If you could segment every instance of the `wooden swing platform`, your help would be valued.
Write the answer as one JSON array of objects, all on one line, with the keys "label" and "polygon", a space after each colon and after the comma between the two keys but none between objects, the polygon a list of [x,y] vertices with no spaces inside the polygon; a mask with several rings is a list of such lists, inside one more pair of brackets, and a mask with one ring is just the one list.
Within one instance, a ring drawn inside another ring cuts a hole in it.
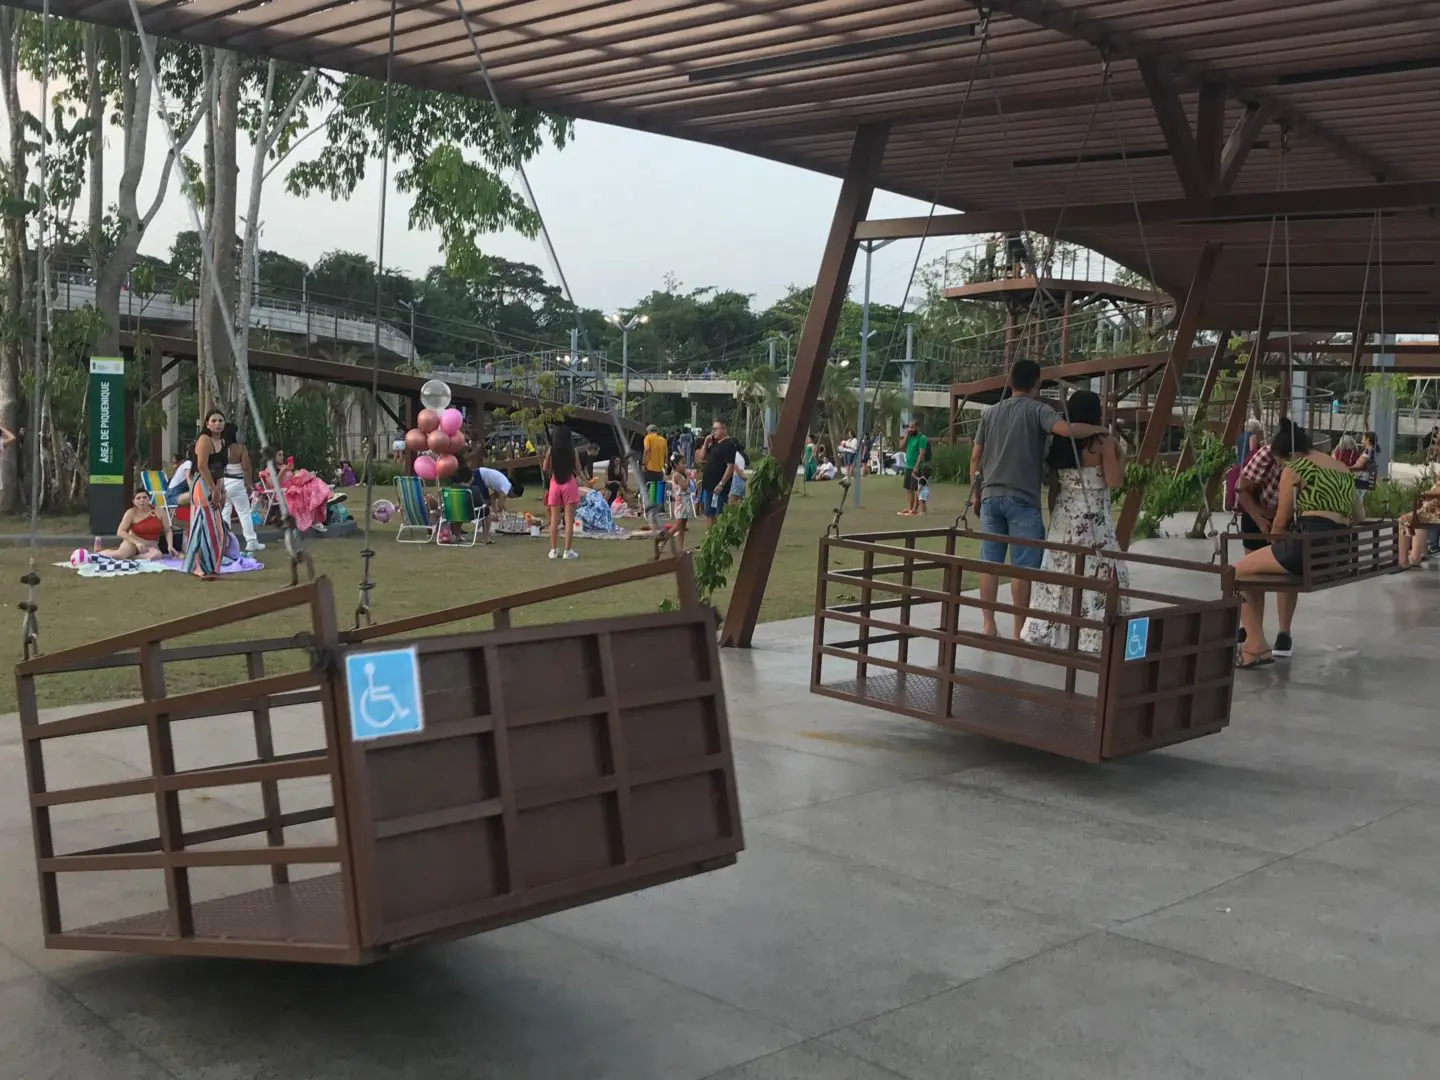
[{"label": "wooden swing platform", "polygon": [[[744,846],[713,614],[697,602],[690,558],[682,556],[344,633],[337,631],[332,586],[324,579],[23,662],[16,668],[45,941],[50,948],[356,964],[426,941],[456,938],[729,865]],[[346,659],[413,647],[424,721],[421,729],[369,738],[350,712]],[[676,610],[520,628],[510,625],[513,610],[628,582],[673,577],[680,601]],[[147,774],[79,787],[51,786],[46,753],[121,735],[144,735],[151,755]],[[40,715],[38,682],[106,668],[137,668],[143,699],[53,719]],[[154,801],[156,836],[65,851],[56,837],[67,811],[101,814],[108,801],[140,796]],[[191,662],[244,666],[245,679],[223,686],[171,694],[166,671]],[[240,624],[289,614],[308,621],[308,629],[285,638],[245,639]],[[244,759],[215,761],[221,723],[249,727]],[[245,820],[192,828],[200,800],[215,806],[252,807]],[[74,896],[112,914],[73,925],[61,896]],[[197,645],[166,644],[192,634],[219,631],[229,640]],[[474,630],[459,624],[484,616],[494,629]],[[308,805],[286,807],[298,783]]]},{"label": "wooden swing platform", "polygon": [[[871,706],[951,728],[1094,763],[1143,752],[1216,733],[1229,724],[1240,599],[1233,593],[1233,569],[1113,550],[1101,554],[1118,562],[1165,567],[1210,576],[1215,599],[1200,599],[1121,586],[1084,575],[1084,562],[1096,556],[1090,549],[1042,541],[1019,541],[956,528],[829,536],[821,540],[810,688],[814,693]],[[988,610],[1007,632],[1016,607],[966,591],[997,570],[1004,576],[1067,588],[1071,607],[1047,617],[1070,628],[1065,649],[1050,648],[981,633],[979,616]],[[1073,556],[1073,574],[1003,566],[956,553],[960,542],[993,539]],[[1106,614],[1102,620],[1082,616],[1082,589],[1104,593]],[[1100,635],[1098,653],[1080,649],[1082,630]]]}]

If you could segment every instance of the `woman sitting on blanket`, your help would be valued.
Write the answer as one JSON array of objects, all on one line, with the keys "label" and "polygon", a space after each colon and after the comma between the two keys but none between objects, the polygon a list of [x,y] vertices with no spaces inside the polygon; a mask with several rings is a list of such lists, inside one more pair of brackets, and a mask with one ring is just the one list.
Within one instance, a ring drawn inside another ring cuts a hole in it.
[{"label": "woman sitting on blanket", "polygon": [[223,523],[222,509],[226,498],[223,486],[224,471],[228,460],[228,451],[223,439],[225,415],[217,409],[206,414],[205,426],[194,447],[190,474],[191,520],[182,569],[206,580],[216,580],[227,546],[228,536]]},{"label": "woman sitting on blanket", "polygon": [[167,511],[155,507],[148,492],[142,489],[136,492],[132,498],[132,508],[126,511],[117,528],[118,545],[112,548],[104,548],[101,538],[95,537],[94,554],[117,559],[151,560],[170,554],[171,522]]},{"label": "woman sitting on blanket", "polygon": [[275,458],[275,465],[286,504],[298,530],[302,532],[313,528],[318,532],[324,532],[332,488],[313,473],[303,468],[294,469],[293,458],[282,458],[278,452]]}]

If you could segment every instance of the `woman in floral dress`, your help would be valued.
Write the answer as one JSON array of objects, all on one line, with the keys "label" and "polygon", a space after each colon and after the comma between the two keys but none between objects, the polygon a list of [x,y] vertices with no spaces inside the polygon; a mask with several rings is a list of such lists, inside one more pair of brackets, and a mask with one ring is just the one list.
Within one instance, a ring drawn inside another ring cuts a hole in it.
[{"label": "woman in floral dress", "polygon": [[[1051,513],[1047,536],[1048,541],[1092,549],[1084,560],[1084,575],[1098,580],[1096,591],[1083,590],[1079,616],[1089,620],[1103,620],[1106,615],[1105,591],[1115,578],[1122,589],[1129,586],[1127,566],[1092,553],[1096,549],[1115,550],[1119,546],[1110,513],[1111,491],[1123,482],[1124,464],[1121,452],[1113,436],[1102,435],[1083,440],[1053,437],[1047,461],[1051,490]],[[1071,624],[1034,614],[1023,624],[1022,639],[1028,643],[1056,649],[1069,648]],[[1071,589],[1054,584],[1037,581],[1033,587],[1031,611],[1069,614],[1072,609]],[[1102,424],[1101,399],[1091,391],[1077,391],[1067,400],[1066,414],[1071,423]],[[1043,571],[1066,574],[1075,573],[1072,553],[1046,550],[1042,565]],[[1081,629],[1077,645],[1082,652],[1099,653],[1103,634],[1099,629]],[[1118,613],[1123,614],[1129,605],[1122,595]]]}]

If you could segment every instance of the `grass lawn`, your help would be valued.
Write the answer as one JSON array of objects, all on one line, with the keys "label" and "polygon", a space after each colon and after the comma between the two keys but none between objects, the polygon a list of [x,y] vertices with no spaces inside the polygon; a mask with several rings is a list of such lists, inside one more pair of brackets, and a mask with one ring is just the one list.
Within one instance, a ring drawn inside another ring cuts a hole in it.
[{"label": "grass lawn", "polygon": [[[374,525],[372,610],[378,622],[583,577],[650,559],[649,542],[576,539],[579,561],[547,561],[545,540],[500,536],[492,546],[461,549],[396,544],[393,526]],[[72,571],[50,565],[69,554],[59,547],[40,547],[42,583],[39,588],[41,646],[46,653],[271,591],[289,583],[284,553],[276,545],[261,555],[271,563],[266,570],[207,583],[174,573],[101,580],[78,578]],[[813,612],[818,542],[830,520],[841,489],[830,482],[794,494],[760,616],[767,622]],[[865,478],[863,509],[848,506],[841,524],[843,533],[948,525],[959,511],[966,489],[935,484],[927,519],[896,517],[905,500],[898,477]],[[515,611],[515,624],[563,621],[654,610],[674,591],[671,580],[653,579]],[[43,677],[37,684],[43,706],[113,700],[140,695],[136,668]],[[361,570],[359,538],[308,543],[317,571],[333,582],[341,629],[352,626]],[[28,565],[28,548],[0,550],[0,593],[10,630],[0,648],[17,661],[21,651],[18,604],[25,592],[19,580]],[[309,629],[302,611],[278,614],[184,639],[182,643],[278,637]],[[173,693],[236,681],[245,676],[239,660],[167,665],[167,688]],[[0,713],[15,710],[15,685],[9,678],[0,683]],[[276,656],[275,672],[305,662],[299,653]],[[364,510],[364,490],[350,490],[348,505],[358,518]],[[528,494],[510,508],[540,513],[540,499]],[[443,632],[472,628],[451,624]],[[723,610],[729,595],[715,598]],[[489,628],[488,618],[473,628]],[[69,529],[81,519],[68,518]]]}]

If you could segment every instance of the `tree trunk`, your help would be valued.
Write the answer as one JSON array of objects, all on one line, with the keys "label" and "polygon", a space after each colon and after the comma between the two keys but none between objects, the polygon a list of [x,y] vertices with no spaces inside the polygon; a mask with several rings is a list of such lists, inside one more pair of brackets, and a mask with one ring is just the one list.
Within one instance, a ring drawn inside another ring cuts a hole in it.
[{"label": "tree trunk", "polygon": [[105,205],[104,172],[105,98],[100,76],[99,29],[88,25],[83,28],[84,52],[87,85],[86,114],[93,126],[89,136],[88,155],[88,243],[92,275],[98,276],[104,259],[103,238]]},{"label": "tree trunk", "polygon": [[[27,167],[18,80],[19,70],[17,50],[19,11],[0,7],[0,73],[9,131],[8,194],[19,197],[27,187]],[[5,282],[5,312],[17,328],[30,325],[24,314],[26,303],[26,242],[24,217],[6,218],[4,230]],[[23,334],[5,334],[0,349],[0,425],[13,432],[20,431],[20,371],[24,353]],[[0,453],[0,511],[12,512],[19,507],[18,452],[21,448],[17,443],[10,452]]]},{"label": "tree trunk", "polygon": [[237,54],[217,50],[215,58],[216,99],[212,132],[214,173],[210,228],[210,246],[216,270],[206,311],[208,321],[206,343],[210,358],[210,369],[220,396],[207,407],[234,408],[234,357],[229,335],[235,315],[236,287],[236,207],[238,176],[237,135],[241,64]]},{"label": "tree trunk", "polygon": [[246,397],[246,387],[249,382],[248,356],[251,317],[257,285],[256,266],[260,228],[260,205],[269,154],[279,136],[289,124],[301,100],[308,92],[316,76],[315,68],[309,71],[284,108],[272,122],[271,118],[277,62],[271,59],[268,66],[258,132],[255,137],[239,278],[236,327],[239,351],[235,358],[238,387],[234,413],[241,440],[245,439],[249,414]]}]

